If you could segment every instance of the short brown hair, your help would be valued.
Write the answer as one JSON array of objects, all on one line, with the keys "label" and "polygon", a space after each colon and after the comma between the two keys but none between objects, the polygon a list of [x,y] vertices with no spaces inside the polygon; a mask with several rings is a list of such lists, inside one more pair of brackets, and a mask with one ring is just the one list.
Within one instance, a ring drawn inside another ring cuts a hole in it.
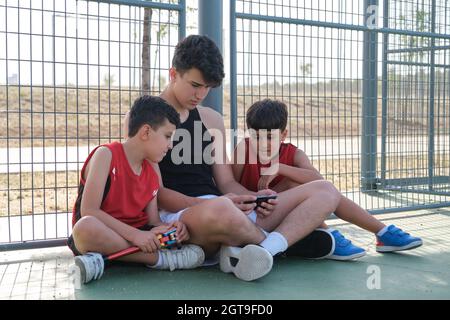
[{"label": "short brown hair", "polygon": [[288,116],[287,106],[283,102],[276,100],[269,99],[265,99],[260,101],[255,102],[247,111],[246,116],[246,121],[248,129],[252,129],[257,130],[263,129],[270,130],[275,129],[279,129],[282,131],[286,129]]}]

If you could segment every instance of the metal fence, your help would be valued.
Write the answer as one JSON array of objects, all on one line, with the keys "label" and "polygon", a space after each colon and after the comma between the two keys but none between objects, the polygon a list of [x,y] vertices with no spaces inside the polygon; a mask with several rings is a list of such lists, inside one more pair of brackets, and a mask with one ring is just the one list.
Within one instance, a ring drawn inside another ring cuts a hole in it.
[{"label": "metal fence", "polygon": [[[396,0],[379,2],[374,0],[297,0],[230,0],[230,86],[224,85],[224,116],[229,118],[231,128],[244,129],[245,111],[254,101],[267,97],[282,99],[288,104],[290,115],[288,128],[291,142],[307,152],[315,166],[346,195],[374,213],[450,205],[449,133],[450,57],[450,11],[447,0]],[[1,0],[0,5],[0,208],[0,250],[57,245],[63,244],[70,231],[71,211],[76,195],[80,168],[90,150],[99,144],[120,139],[122,118],[134,99],[143,92],[158,94],[168,81],[168,72],[175,45],[186,33],[186,6],[184,0],[151,1],[129,0],[94,1],[84,0]]]},{"label": "metal fence", "polygon": [[288,128],[291,142],[308,153],[314,165],[346,195],[374,213],[444,206],[450,205],[449,151],[450,35],[450,4],[445,0],[394,0],[390,1],[360,0],[303,1],[237,0],[231,2],[230,33],[231,85],[231,127],[244,129],[246,109],[255,101],[267,97],[281,99],[288,104],[290,116]]},{"label": "metal fence", "polygon": [[90,150],[99,144],[121,139],[123,115],[128,111],[134,99],[142,92],[159,93],[168,81],[168,71],[175,46],[185,34],[185,1],[139,1],[123,0],[105,1],[55,0],[51,1],[23,0],[19,1],[3,0],[0,4],[0,218],[0,250],[41,246],[61,245],[71,231],[71,213],[77,190],[80,169]]}]

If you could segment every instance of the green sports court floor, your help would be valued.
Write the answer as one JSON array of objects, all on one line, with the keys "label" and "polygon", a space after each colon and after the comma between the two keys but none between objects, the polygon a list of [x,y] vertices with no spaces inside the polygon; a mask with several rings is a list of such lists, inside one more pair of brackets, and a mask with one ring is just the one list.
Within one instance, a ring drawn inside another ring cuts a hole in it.
[{"label": "green sports court floor", "polygon": [[297,258],[276,258],[272,271],[265,277],[249,283],[239,280],[232,275],[222,273],[217,266],[193,270],[172,272],[151,270],[137,265],[121,265],[108,268],[102,278],[78,289],[75,287],[73,274],[70,273],[73,259],[70,251],[64,247],[18,251],[0,252],[0,299],[157,299],[172,299],[233,300],[248,299],[252,300],[333,299],[450,299],[450,208],[435,209],[378,215],[378,218],[388,224],[394,223],[405,230],[423,238],[425,244],[418,249],[401,253],[379,254],[374,251],[375,241],[374,236],[365,231],[337,219],[329,221],[329,224],[339,228],[347,238],[368,250],[368,254],[359,260],[351,262],[342,262],[327,260],[314,261]]}]

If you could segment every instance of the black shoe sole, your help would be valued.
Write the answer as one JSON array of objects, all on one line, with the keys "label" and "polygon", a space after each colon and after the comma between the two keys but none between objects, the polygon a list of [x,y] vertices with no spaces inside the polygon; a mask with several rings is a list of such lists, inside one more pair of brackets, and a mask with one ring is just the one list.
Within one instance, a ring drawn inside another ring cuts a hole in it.
[{"label": "black shoe sole", "polygon": [[305,258],[312,259],[318,259],[325,258],[331,254],[334,249],[333,246],[333,237],[330,233],[323,230],[314,230],[313,232],[304,238],[295,243],[284,252],[287,257],[292,256]]}]

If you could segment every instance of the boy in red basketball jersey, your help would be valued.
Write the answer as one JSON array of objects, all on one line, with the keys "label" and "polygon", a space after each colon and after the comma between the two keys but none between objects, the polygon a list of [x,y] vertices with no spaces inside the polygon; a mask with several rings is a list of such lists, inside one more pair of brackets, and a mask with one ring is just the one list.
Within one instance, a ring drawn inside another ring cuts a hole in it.
[{"label": "boy in red basketball jersey", "polygon": [[157,235],[175,228],[178,242],[189,240],[188,230],[180,220],[167,225],[161,222],[158,212],[157,197],[159,186],[158,176],[149,161],[156,163],[160,161],[171,147],[171,136],[180,122],[178,114],[174,108],[158,97],[142,96],[135,101],[130,111],[129,137],[124,143],[116,142],[99,146],[90,153],[82,169],[78,195],[73,212],[73,232],[68,241],[68,245],[76,257],[76,263],[90,269],[93,274],[102,274],[95,269],[102,255],[108,255],[125,249],[131,246],[140,247],[140,252],[121,258],[126,261],[142,263],[152,268],[172,270],[194,268],[201,265],[204,260],[204,252],[198,245],[185,245],[179,250],[160,250],[160,244]]},{"label": "boy in red basketball jersey", "polygon": [[[282,192],[303,184],[317,180],[323,180],[322,176],[312,165],[306,153],[290,143],[284,143],[288,133],[286,128],[288,117],[287,107],[284,103],[276,100],[265,99],[254,103],[248,110],[246,116],[246,122],[251,136],[241,142],[234,151],[233,175],[247,190],[256,191],[269,188],[277,192]],[[411,236],[393,225],[386,226],[354,202],[342,195],[338,206],[335,211],[335,215],[342,219],[358,226],[375,234],[377,242],[376,251],[381,252],[391,252],[412,249],[422,245],[422,239]],[[361,257],[366,254],[365,250],[354,245],[337,230],[328,229],[333,235],[335,242],[335,250],[327,259],[342,260],[349,260]],[[324,223],[321,228],[328,228]]]}]

